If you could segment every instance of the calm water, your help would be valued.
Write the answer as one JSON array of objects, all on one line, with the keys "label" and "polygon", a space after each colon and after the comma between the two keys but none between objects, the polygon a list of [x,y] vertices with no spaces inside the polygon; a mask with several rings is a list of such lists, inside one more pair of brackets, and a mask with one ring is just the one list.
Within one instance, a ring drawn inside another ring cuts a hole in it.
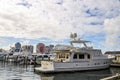
[{"label": "calm water", "polygon": [[0,80],[99,80],[99,79],[104,77],[109,76],[116,73],[120,73],[120,68],[112,68],[104,70],[94,71],[89,71],[77,72],[71,73],[73,72],[69,73],[64,73],[50,74],[46,74],[46,75],[34,72],[34,67],[32,65],[26,66],[20,65],[16,65],[12,63],[4,63],[0,62]]}]

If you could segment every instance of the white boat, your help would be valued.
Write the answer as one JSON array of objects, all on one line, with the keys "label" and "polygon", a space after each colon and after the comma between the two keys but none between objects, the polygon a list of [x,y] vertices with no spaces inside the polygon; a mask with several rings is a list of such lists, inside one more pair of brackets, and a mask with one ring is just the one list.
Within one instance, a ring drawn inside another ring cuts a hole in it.
[{"label": "white boat", "polygon": [[32,54],[32,57],[33,55],[35,59],[35,63],[39,65],[41,65],[41,61],[48,61],[53,60],[55,55],[53,54],[47,54],[43,53],[45,54],[35,53],[37,54]]},{"label": "white boat", "polygon": [[[56,54],[56,56],[54,60],[52,61],[41,61],[41,67],[36,67],[35,70],[41,72],[45,73],[54,72],[59,72],[74,71],[90,70],[95,70],[108,68],[110,65],[111,61],[112,60],[107,57],[108,56],[103,55],[100,49],[93,49],[93,47],[89,46],[87,46],[87,42],[88,43],[91,41],[87,41],[73,38],[75,39],[69,43],[72,45],[56,45],[54,49],[54,54]],[[82,44],[82,46],[76,47],[73,45],[75,43],[76,45],[81,44]]]}]

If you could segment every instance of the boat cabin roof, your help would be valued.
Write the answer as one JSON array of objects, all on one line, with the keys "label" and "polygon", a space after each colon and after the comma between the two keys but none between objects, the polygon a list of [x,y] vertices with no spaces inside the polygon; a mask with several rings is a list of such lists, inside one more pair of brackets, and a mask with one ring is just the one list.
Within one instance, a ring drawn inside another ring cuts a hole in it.
[{"label": "boat cabin roof", "polygon": [[106,52],[104,53],[106,54],[120,54],[120,51],[108,51]]}]

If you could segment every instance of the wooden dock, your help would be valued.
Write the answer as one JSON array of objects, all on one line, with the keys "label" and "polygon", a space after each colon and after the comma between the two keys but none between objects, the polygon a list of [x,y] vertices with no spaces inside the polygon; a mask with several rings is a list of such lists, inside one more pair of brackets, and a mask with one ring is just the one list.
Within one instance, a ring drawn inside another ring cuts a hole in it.
[{"label": "wooden dock", "polygon": [[116,73],[118,74],[112,76],[100,79],[101,80],[120,80],[120,74]]},{"label": "wooden dock", "polygon": [[120,63],[115,63],[113,64],[109,65],[112,67],[120,67]]}]

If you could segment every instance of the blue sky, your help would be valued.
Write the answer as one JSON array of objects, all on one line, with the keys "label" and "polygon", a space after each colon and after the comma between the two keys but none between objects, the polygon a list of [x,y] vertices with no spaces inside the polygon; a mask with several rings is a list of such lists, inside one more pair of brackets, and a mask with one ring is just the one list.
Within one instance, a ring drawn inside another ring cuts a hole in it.
[{"label": "blue sky", "polygon": [[56,45],[61,43],[63,44],[67,44],[70,40],[69,35],[70,37],[70,33],[77,33],[79,38],[84,39],[90,40],[95,48],[99,48],[103,51],[116,50],[120,50],[120,1],[118,0],[0,0],[0,47],[5,49],[9,49],[11,45],[12,46],[17,42],[19,42],[23,44],[30,44],[35,46],[38,42],[43,42],[47,45],[52,44]]}]

